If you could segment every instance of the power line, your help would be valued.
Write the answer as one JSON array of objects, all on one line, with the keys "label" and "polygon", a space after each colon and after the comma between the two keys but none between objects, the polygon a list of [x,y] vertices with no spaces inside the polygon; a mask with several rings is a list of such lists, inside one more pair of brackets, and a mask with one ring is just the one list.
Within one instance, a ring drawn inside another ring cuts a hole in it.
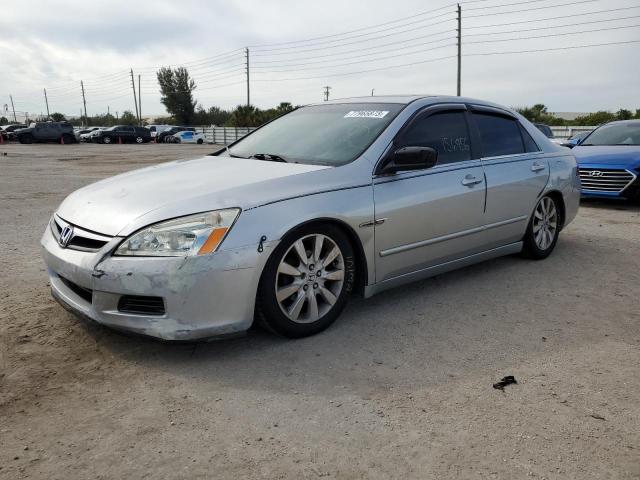
[{"label": "power line", "polygon": [[[362,34],[350,36],[334,40],[306,45],[267,49],[258,48],[254,47],[258,55],[265,56],[283,54],[289,54],[291,50],[296,50],[297,53],[320,50],[327,48],[335,48],[344,45],[348,45],[365,41],[369,41],[379,38],[385,38],[390,36],[417,30],[430,26],[441,24],[455,19],[442,20],[425,24],[422,23],[428,20],[434,20],[446,16],[451,16],[454,11],[450,11],[437,16],[426,19],[410,22],[405,24],[379,30]],[[330,46],[326,46],[318,48],[305,48],[308,47],[318,47],[325,44],[339,42],[352,39],[365,37],[387,31],[393,31],[390,34],[364,39],[354,42]],[[396,31],[397,29],[416,24],[422,24],[411,29]],[[276,53],[263,53],[266,52],[280,51],[285,50],[284,52]],[[305,50],[297,50],[303,47]]]},{"label": "power line", "polygon": [[[450,9],[453,13],[453,8],[457,6],[457,3],[452,3],[430,10],[420,12],[410,16],[402,17],[397,19],[344,32],[316,37],[300,40],[265,44],[255,45],[249,45],[249,48],[256,49],[260,49],[264,47],[268,47],[282,45],[288,45],[300,43],[304,43],[331,38],[340,37],[346,35],[396,23],[400,23],[406,20],[413,20],[413,19],[443,10]],[[515,2],[507,5],[513,6],[523,4],[547,1],[549,0],[527,0],[522,2]],[[478,3],[495,0],[472,0],[459,3],[463,5]],[[481,8],[491,8],[491,6],[487,6],[485,7],[478,7]]]},{"label": "power line", "polygon": [[584,22],[575,23],[551,26],[540,27],[524,29],[506,31],[485,33],[465,34],[464,37],[488,36],[493,35],[500,35],[504,34],[525,32],[534,31],[547,30],[552,29],[586,25],[590,24],[607,22],[640,18],[640,14],[635,16],[621,17],[620,18],[610,19],[603,20],[603,19]]},{"label": "power line", "polygon": [[516,10],[501,12],[497,12],[480,14],[465,16],[465,19],[482,17],[518,13],[540,10],[570,6],[581,4],[590,3],[596,2],[601,0],[581,0],[568,3],[552,5],[540,7],[535,7],[526,9]]},{"label": "power line", "polygon": [[465,8],[465,11],[483,10],[497,8],[507,7],[511,6],[522,5],[532,3],[538,3],[547,1],[551,1],[549,0],[529,0],[517,3],[512,3],[495,5],[483,6],[479,7]]},{"label": "power line", "polygon": [[[397,48],[395,49],[388,49],[365,54],[335,59],[324,60],[304,63],[269,66],[262,66],[260,65],[253,67],[257,69],[263,69],[296,67],[312,65],[316,65],[320,63],[324,63],[347,60],[356,59],[374,55],[378,55],[391,52],[396,52],[395,56],[383,58],[391,58],[405,55],[430,51],[441,48],[446,48],[455,44],[448,44],[432,48],[421,50],[417,52],[407,53],[400,53]],[[436,41],[424,42],[420,44],[404,47],[404,49],[409,49],[441,42],[453,40],[455,37],[451,36],[451,37]],[[363,63],[361,62],[349,62],[347,65],[355,63]],[[281,72],[284,70],[271,70],[275,72]],[[380,59],[370,59],[369,61],[376,61]],[[313,67],[316,68],[327,68],[326,66],[324,67]],[[258,73],[262,73],[259,70]]]},{"label": "power line", "polygon": [[624,26],[606,28],[598,29],[587,30],[576,32],[569,32],[553,34],[543,35],[530,36],[526,37],[515,37],[503,39],[492,39],[488,40],[474,41],[466,42],[466,44],[479,44],[499,42],[512,41],[547,38],[563,36],[584,34],[587,33],[594,33],[598,32],[619,30],[623,29],[640,27],[640,23],[636,25]]},{"label": "power line", "polygon": [[[445,34],[452,35],[452,30],[445,30],[426,35],[415,37],[408,39],[397,41],[380,44],[374,46],[349,50],[337,53],[333,53],[322,55],[314,55],[314,58],[319,58],[334,57],[351,53],[355,53],[377,49],[391,45],[396,45],[426,38],[430,38],[434,36]],[[260,60],[254,65],[275,64],[283,63],[283,60]],[[299,59],[292,59],[288,61],[295,61]]]},{"label": "power line", "polygon": [[556,51],[576,49],[598,47],[616,45],[622,45],[629,44],[640,43],[640,40],[632,40],[630,41],[614,42],[584,45],[561,47],[548,48],[544,49],[523,50],[515,51],[497,52],[475,53],[462,55],[467,57],[476,56],[481,56],[504,55],[511,54],[532,53],[541,52]]},{"label": "power line", "polygon": [[[467,29],[478,29],[498,27],[504,26],[508,26],[520,24],[525,24],[542,22],[546,21],[562,19],[566,19],[568,15],[563,15],[561,16],[551,17],[539,19],[533,19],[522,21],[511,22],[495,24],[470,26],[464,27]],[[603,13],[608,13],[613,12],[640,8],[640,4],[639,6],[625,7],[595,11],[593,12],[586,12],[580,13],[580,16],[591,15]]]},{"label": "power line", "polygon": [[257,79],[253,81],[268,82],[291,81],[302,80],[317,79],[329,77],[345,76],[363,73],[367,73],[386,70],[394,68],[399,68],[435,62],[447,59],[456,58],[456,55],[442,57],[404,64],[387,66],[379,68],[351,72],[332,74],[328,74],[321,76],[290,78],[264,79]]}]

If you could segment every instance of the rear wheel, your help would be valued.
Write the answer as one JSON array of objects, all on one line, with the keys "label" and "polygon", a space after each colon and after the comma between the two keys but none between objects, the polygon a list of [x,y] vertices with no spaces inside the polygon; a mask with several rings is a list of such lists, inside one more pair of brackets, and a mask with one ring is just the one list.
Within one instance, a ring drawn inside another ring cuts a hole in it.
[{"label": "rear wheel", "polygon": [[266,265],[259,285],[257,301],[257,311],[259,320],[269,328],[279,334],[292,338],[298,338],[316,334],[330,326],[338,317],[346,305],[355,280],[355,261],[353,249],[347,236],[338,228],[332,225],[311,225],[286,236],[274,251]]},{"label": "rear wheel", "polygon": [[558,239],[561,224],[560,209],[555,199],[550,196],[545,196],[540,199],[536,206],[524,238],[524,243],[523,252],[525,256],[538,260],[540,260],[548,257],[554,249]]}]

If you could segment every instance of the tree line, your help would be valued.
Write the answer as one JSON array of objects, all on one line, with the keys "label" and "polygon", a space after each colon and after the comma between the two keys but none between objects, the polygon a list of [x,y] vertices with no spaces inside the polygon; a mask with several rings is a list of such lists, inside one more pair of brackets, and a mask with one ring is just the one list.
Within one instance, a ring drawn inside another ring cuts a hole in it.
[{"label": "tree line", "polygon": [[553,126],[597,126],[611,121],[622,120],[640,119],[640,109],[636,109],[635,112],[627,109],[621,109],[614,113],[609,111],[599,111],[590,113],[580,116],[573,120],[566,120],[558,117],[551,113],[544,104],[537,104],[530,107],[524,107],[516,108],[517,111],[530,121],[536,123],[541,123]]}]

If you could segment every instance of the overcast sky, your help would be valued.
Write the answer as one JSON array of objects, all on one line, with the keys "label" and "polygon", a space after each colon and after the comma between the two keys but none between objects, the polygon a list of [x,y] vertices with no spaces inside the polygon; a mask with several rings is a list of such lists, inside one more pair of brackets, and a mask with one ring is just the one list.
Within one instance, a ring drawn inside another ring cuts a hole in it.
[{"label": "overcast sky", "polygon": [[[77,116],[82,106],[80,80],[85,81],[88,115],[134,109],[129,69],[142,76],[142,115],[163,114],[154,73],[158,66],[187,64],[198,86],[194,96],[205,106],[231,107],[247,101],[243,67],[245,46],[250,46],[252,103],[264,108],[286,100],[297,105],[322,101],[322,86],[331,85],[331,98],[376,94],[413,93],[456,94],[455,8],[449,0],[339,1],[271,0],[155,1],[112,0],[100,2],[82,1],[23,0],[3,2],[0,18],[0,109],[13,94],[16,111],[46,112],[42,88],[48,89],[50,110]],[[463,57],[463,94],[512,106],[545,103],[551,111],[591,111],[599,109],[640,108],[640,43],[541,52]],[[463,53],[467,55],[570,47],[582,45],[640,41],[640,0],[477,0],[463,4]]]}]

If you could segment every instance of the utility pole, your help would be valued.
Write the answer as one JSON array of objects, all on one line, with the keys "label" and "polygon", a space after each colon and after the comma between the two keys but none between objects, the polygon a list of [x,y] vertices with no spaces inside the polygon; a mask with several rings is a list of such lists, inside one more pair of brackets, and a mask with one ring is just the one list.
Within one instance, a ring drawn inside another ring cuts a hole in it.
[{"label": "utility pole", "polygon": [[247,107],[251,106],[250,105],[250,55],[249,48],[245,48],[246,62],[246,71],[247,93]]},{"label": "utility pole", "polygon": [[17,121],[15,109],[13,99],[11,94],[10,97],[13,112],[14,122],[17,123]]},{"label": "utility pole", "polygon": [[328,101],[329,99],[329,93],[331,89],[331,87],[329,86],[324,86],[324,101]]},{"label": "utility pole", "polygon": [[44,91],[44,95],[46,104],[47,116],[47,120],[49,120],[50,116],[48,101],[46,89],[45,87]]},{"label": "utility pole", "polygon": [[138,123],[140,122],[140,118],[139,114],[137,98],[133,71],[131,68],[131,78],[133,90],[134,103],[135,103],[136,116],[138,119]]},{"label": "utility pole", "polygon": [[458,50],[457,59],[457,96],[461,96],[461,84],[462,54],[462,9],[460,3],[457,6],[457,26],[458,24],[457,33],[457,46]]},{"label": "utility pole", "polygon": [[371,91],[371,95],[373,98],[374,94],[375,89],[372,89]]},{"label": "utility pole", "polygon": [[139,126],[142,126],[142,118],[141,99],[141,76],[139,73],[138,78],[138,99],[139,119]]},{"label": "utility pole", "polygon": [[87,127],[89,123],[88,120],[86,104],[85,90],[84,89],[83,81],[81,79],[81,87],[83,100],[84,108],[84,114]]}]

